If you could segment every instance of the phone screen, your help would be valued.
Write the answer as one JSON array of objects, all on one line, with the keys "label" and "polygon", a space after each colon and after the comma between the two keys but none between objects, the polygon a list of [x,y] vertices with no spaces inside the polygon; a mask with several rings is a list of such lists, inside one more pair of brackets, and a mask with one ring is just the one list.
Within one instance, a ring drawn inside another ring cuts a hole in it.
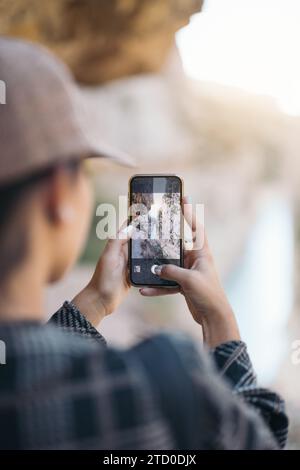
[{"label": "phone screen", "polygon": [[154,273],[154,266],[168,263],[182,266],[182,213],[181,209],[182,195],[182,181],[178,176],[172,175],[155,176],[149,175],[136,175],[131,180],[129,198],[131,219],[134,226],[133,236],[129,244],[129,261],[130,279],[132,284],[140,286],[146,285],[151,286],[177,286],[175,282],[162,279]]}]

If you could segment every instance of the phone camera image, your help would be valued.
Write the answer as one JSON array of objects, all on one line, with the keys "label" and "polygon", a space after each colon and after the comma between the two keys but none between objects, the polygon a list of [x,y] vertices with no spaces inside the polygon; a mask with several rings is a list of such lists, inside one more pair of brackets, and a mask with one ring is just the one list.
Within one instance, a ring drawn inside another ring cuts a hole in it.
[{"label": "phone camera image", "polygon": [[130,274],[131,282],[135,285],[176,286],[174,282],[161,279],[155,272],[155,266],[169,263],[181,266],[182,262],[181,212],[182,184],[179,177],[171,175],[158,176],[138,175],[131,179],[130,192],[130,207],[131,219],[135,229],[130,244]]}]

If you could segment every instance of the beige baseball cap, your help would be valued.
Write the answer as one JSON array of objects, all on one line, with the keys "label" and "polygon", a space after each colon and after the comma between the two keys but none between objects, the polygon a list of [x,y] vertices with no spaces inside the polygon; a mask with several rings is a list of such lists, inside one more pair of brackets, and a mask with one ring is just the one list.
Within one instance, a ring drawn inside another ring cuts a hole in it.
[{"label": "beige baseball cap", "polygon": [[96,156],[108,158],[126,166],[134,167],[134,161],[128,154],[113,148],[100,137],[96,121],[87,109],[80,91],[67,67],[45,48],[31,43],[11,38],[0,37],[0,79],[1,89],[0,112],[0,185],[7,184],[57,163],[77,158]]}]

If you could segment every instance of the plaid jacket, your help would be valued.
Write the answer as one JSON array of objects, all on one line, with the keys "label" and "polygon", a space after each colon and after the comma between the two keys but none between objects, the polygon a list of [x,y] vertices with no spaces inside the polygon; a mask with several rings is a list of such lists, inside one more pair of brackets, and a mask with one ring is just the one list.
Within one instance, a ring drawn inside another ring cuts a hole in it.
[{"label": "plaid jacket", "polygon": [[107,347],[104,339],[98,332],[71,303],[65,302],[64,306],[53,316],[48,326],[30,321],[0,325],[0,339],[6,343],[6,365],[0,365],[0,449],[230,449],[270,449],[284,447],[287,435],[287,420],[282,399],[271,391],[257,387],[254,372],[244,343],[235,341],[222,344],[208,354],[204,351],[199,351],[193,343],[183,335],[158,334],[145,340],[128,350]]}]

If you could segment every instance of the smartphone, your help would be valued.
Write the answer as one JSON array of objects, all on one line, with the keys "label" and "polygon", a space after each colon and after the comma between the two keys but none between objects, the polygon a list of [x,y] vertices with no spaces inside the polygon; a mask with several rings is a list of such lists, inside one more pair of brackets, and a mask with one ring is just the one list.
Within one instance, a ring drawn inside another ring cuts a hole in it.
[{"label": "smartphone", "polygon": [[183,265],[183,226],[182,209],[183,183],[181,178],[176,175],[146,175],[134,175],[129,182],[129,219],[134,228],[129,243],[129,276],[131,284],[135,286],[172,287],[177,286],[176,282],[162,279],[154,273],[155,266],[165,264]]}]

